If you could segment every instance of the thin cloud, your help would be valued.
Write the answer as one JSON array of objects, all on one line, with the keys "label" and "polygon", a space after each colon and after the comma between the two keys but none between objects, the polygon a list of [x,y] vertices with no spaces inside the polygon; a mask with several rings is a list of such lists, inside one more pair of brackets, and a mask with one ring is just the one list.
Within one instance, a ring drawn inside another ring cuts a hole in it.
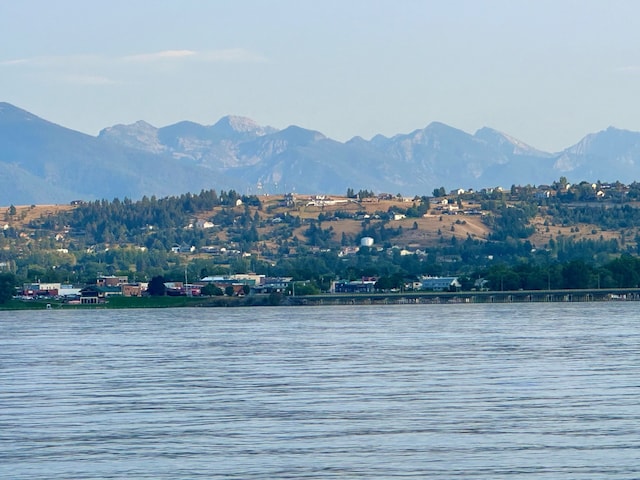
[{"label": "thin cloud", "polygon": [[9,67],[14,66],[24,66],[37,68],[56,67],[60,67],[81,65],[97,64],[103,62],[103,57],[95,55],[68,55],[64,56],[42,56],[1,61],[0,66],[5,66]]},{"label": "thin cloud", "polygon": [[183,49],[166,50],[157,52],[128,55],[117,57],[112,57],[101,55],[77,55],[43,56],[27,58],[12,59],[0,61],[0,67],[60,68],[69,67],[99,67],[114,66],[121,62],[130,63],[160,64],[169,62],[188,61],[207,63],[262,63],[268,61],[265,57],[257,53],[241,48],[234,48],[206,51],[198,51]]},{"label": "thin cloud", "polygon": [[107,77],[98,75],[65,75],[60,77],[60,80],[66,83],[85,86],[106,86],[120,83]]},{"label": "thin cloud", "polygon": [[126,61],[141,62],[161,62],[185,59],[202,62],[225,62],[248,63],[263,62],[267,60],[261,55],[239,48],[235,49],[225,49],[209,51],[177,50],[168,50],[152,53],[141,54],[125,56],[122,59]]},{"label": "thin cloud", "polygon": [[196,56],[197,52],[190,50],[167,50],[158,52],[133,55],[122,57],[122,60],[136,62],[150,62],[184,58]]},{"label": "thin cloud", "polygon": [[236,49],[229,49],[205,52],[200,53],[200,58],[205,61],[216,62],[235,62],[258,63],[265,62],[267,61],[266,57],[244,49],[238,48]]},{"label": "thin cloud", "polygon": [[13,59],[15,60],[0,61],[0,66],[9,66],[24,65],[29,63],[29,59]]}]

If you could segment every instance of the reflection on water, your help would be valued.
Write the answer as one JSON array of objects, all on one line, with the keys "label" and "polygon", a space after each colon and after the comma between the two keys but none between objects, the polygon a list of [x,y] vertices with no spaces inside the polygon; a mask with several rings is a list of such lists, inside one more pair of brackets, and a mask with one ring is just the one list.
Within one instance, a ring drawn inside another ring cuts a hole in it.
[{"label": "reflection on water", "polygon": [[369,307],[205,309],[98,311],[0,312],[0,477],[16,479],[191,478],[444,478],[628,479],[640,477],[640,405],[640,329],[634,303],[470,305]]}]

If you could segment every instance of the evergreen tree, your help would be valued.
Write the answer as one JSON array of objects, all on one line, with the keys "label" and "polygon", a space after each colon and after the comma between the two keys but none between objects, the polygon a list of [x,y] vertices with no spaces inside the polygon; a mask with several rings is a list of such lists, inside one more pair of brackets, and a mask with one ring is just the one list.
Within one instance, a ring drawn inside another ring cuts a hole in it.
[{"label": "evergreen tree", "polygon": [[165,280],[163,276],[159,275],[154,277],[149,281],[147,292],[152,296],[162,296],[166,295],[166,291]]},{"label": "evergreen tree", "polygon": [[201,294],[207,296],[222,296],[223,294],[223,290],[211,283],[209,283],[201,288]]},{"label": "evergreen tree", "polygon": [[7,303],[12,298],[15,293],[15,288],[16,280],[15,276],[11,273],[0,273],[0,304]]}]

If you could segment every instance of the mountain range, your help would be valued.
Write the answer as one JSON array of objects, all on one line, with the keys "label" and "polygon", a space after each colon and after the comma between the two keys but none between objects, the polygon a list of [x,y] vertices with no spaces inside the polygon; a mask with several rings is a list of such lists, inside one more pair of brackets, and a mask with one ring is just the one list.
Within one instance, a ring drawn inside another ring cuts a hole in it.
[{"label": "mountain range", "polygon": [[434,188],[474,188],[550,183],[564,175],[571,181],[620,181],[627,183],[640,178],[640,133],[610,127],[606,130],[588,135],[578,143],[559,152],[541,151],[497,130],[485,127],[471,134],[436,121],[410,133],[386,137],[378,134],[370,140],[355,137],[346,142],[335,141],[319,132],[293,126],[282,129],[259,125],[245,117],[226,116],[210,126],[187,121],[159,128],[142,121],[129,125],[116,125],[104,129],[95,137],[55,124],[8,103],[0,103],[0,205],[48,203],[65,203],[69,201],[175,195],[205,189],[230,190],[253,194],[286,192],[344,194],[348,188],[407,195],[430,195]]}]

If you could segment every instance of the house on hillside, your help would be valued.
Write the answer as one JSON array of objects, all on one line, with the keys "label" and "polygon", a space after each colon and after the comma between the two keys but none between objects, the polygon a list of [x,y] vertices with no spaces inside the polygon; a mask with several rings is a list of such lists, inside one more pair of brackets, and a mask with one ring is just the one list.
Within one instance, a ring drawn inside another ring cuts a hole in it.
[{"label": "house on hillside", "polygon": [[171,252],[176,253],[193,253],[197,250],[195,246],[191,246],[185,243],[181,243],[183,244],[174,244],[171,248]]},{"label": "house on hillside", "polygon": [[295,207],[296,199],[294,194],[292,193],[285,193],[281,205],[282,206],[290,208]]},{"label": "house on hillside", "polygon": [[200,219],[196,221],[196,227],[200,229],[209,229],[214,227],[215,226],[213,222],[206,220],[205,220]]}]

